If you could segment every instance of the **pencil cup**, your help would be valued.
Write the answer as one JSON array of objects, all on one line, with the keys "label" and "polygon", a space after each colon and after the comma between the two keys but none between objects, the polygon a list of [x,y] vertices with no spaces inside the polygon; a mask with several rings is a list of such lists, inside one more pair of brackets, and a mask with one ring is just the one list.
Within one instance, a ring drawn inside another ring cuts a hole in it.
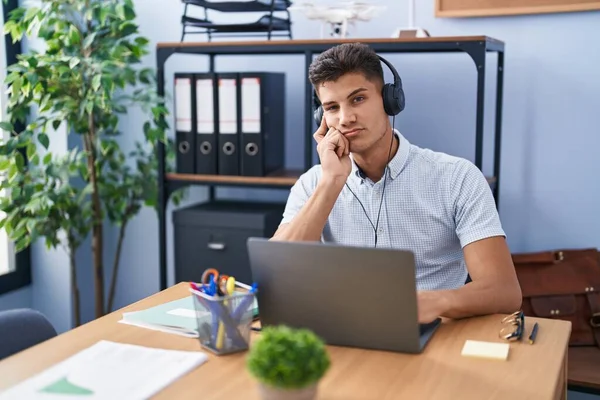
[{"label": "pencil cup", "polygon": [[191,290],[197,315],[199,339],[202,347],[218,355],[228,354],[247,350],[249,346],[251,327],[253,319],[253,305],[255,297],[255,293],[236,293],[232,295],[220,297],[210,296],[195,290]]}]

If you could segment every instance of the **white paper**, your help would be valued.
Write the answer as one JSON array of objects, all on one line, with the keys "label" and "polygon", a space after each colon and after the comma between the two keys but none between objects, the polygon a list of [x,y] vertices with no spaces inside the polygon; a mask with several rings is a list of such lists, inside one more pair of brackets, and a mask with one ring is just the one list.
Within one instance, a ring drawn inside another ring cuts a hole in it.
[{"label": "white paper", "polygon": [[117,322],[124,324],[148,329],[161,332],[173,334],[185,337],[194,338],[198,338],[199,336],[198,332],[185,329],[186,328],[166,327],[164,326],[145,323],[138,321],[131,321],[126,319],[122,319]]},{"label": "white paper", "polygon": [[108,400],[121,399],[136,400],[147,399],[209,359],[205,353],[194,351],[178,351],[152,348],[135,345],[116,343],[103,340],[58,364],[0,394],[0,400],[15,399],[70,400]]},{"label": "white paper", "polygon": [[171,310],[166,313],[168,314],[185,317],[195,319],[199,316],[202,316],[208,314],[206,313],[200,313],[193,310],[181,308],[176,308],[178,309]]}]

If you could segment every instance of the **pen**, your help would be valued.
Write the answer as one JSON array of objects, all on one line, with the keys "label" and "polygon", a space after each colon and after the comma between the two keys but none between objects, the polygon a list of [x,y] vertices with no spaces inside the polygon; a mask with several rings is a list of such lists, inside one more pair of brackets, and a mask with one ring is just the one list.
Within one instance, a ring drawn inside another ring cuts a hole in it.
[{"label": "pen", "polygon": [[533,327],[532,331],[529,337],[529,342],[530,344],[534,344],[536,337],[538,329],[538,323],[536,322]]}]

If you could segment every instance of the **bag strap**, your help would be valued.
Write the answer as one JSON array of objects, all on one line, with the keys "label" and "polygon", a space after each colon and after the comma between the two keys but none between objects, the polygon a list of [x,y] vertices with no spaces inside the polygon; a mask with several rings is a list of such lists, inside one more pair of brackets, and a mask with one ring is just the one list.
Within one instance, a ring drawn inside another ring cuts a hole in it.
[{"label": "bag strap", "polygon": [[560,262],[564,259],[564,253],[558,250],[556,251],[547,251],[543,252],[529,253],[513,254],[512,257],[514,263],[521,264],[533,264],[537,263],[544,264]]},{"label": "bag strap", "polygon": [[589,322],[592,328],[596,343],[596,344],[600,349],[600,292],[590,292],[585,296],[587,297],[591,312],[591,317]]},{"label": "bag strap", "polygon": [[589,248],[571,249],[568,248],[564,249],[557,249],[546,251],[527,253],[516,253],[512,254],[512,259],[515,264],[555,264],[563,261],[581,257],[582,256],[588,256],[597,255],[598,264],[600,267],[600,250],[596,248]]}]

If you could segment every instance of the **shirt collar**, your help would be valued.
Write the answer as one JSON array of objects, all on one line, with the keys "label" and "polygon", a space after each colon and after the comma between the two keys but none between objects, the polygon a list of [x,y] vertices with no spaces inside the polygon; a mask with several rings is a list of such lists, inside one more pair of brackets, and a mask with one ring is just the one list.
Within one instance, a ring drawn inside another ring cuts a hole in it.
[{"label": "shirt collar", "polygon": [[[390,178],[393,180],[398,176],[403,169],[408,159],[410,147],[410,142],[396,129],[394,129],[394,133],[399,141],[399,145],[395,155],[389,162]],[[352,161],[352,177],[358,179],[362,182],[367,177],[362,172],[355,162],[351,153],[350,157]]]}]

